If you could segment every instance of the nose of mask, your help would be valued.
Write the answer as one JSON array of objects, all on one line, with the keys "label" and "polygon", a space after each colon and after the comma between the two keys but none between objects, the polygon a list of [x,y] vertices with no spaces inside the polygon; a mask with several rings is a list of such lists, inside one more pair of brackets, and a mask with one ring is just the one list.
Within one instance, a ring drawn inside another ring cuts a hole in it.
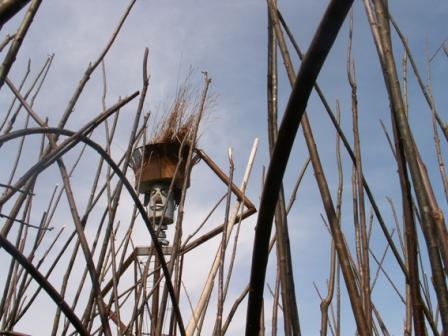
[{"label": "nose of mask", "polygon": [[157,204],[163,204],[163,201],[161,196],[159,195],[161,194],[156,194],[154,197],[154,203]]}]

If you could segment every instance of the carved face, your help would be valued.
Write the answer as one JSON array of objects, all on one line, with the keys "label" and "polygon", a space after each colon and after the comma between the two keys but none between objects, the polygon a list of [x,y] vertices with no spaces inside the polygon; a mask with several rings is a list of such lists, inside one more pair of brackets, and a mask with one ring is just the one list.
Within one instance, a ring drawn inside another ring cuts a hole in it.
[{"label": "carved face", "polygon": [[172,195],[168,196],[169,184],[157,183],[152,185],[149,189],[148,193],[149,195],[148,214],[150,218],[155,220],[156,224],[160,223],[161,218],[163,217],[162,224],[169,224],[173,223],[174,219],[174,201]]}]

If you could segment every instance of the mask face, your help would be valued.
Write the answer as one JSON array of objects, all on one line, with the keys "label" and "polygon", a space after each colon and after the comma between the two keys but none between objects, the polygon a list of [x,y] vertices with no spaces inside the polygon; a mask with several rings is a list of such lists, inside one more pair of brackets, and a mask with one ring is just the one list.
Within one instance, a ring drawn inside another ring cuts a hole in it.
[{"label": "mask face", "polygon": [[149,195],[148,212],[149,217],[158,225],[163,217],[162,224],[169,224],[173,223],[174,219],[174,201],[172,195],[168,196],[169,184],[157,183],[151,186],[148,191]]}]

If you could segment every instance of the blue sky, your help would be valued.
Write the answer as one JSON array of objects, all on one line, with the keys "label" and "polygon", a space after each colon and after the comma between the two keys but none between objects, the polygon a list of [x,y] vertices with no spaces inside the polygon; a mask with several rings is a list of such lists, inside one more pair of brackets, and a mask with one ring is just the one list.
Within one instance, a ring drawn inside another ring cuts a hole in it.
[{"label": "blue sky", "polygon": [[[248,193],[257,206],[261,190],[262,168],[268,164],[266,128],[266,73],[267,17],[265,1],[140,1],[136,4],[105,61],[108,81],[107,104],[111,104],[141,87],[141,65],[144,48],[149,47],[150,86],[145,111],[157,115],[166,110],[179,84],[192,67],[193,83],[200,88],[202,71],[207,71],[212,79],[211,90],[217,97],[208,122],[202,126],[200,145],[223,169],[227,169],[226,155],[228,147],[233,147],[236,166],[235,181],[240,182],[254,138],[260,138],[260,145]],[[49,54],[55,53],[52,68],[34,109],[43,117],[48,117],[50,125],[55,125],[89,62],[94,60],[102,49],[126,6],[124,1],[83,1],[70,2],[58,0],[43,3],[24,42],[10,76],[15,83],[19,82],[29,57],[34,73]],[[356,64],[359,100],[361,141],[365,175],[391,228],[391,212],[385,197],[393,197],[399,212],[400,206],[398,183],[393,159],[379,123],[381,118],[390,130],[390,116],[387,97],[374,46],[362,4],[359,0],[354,6],[354,34],[353,51]],[[312,284],[314,280],[323,292],[328,272],[329,236],[320,219],[323,210],[313,174],[308,170],[289,219],[296,288],[303,335],[318,335],[320,322],[319,301]],[[425,53],[431,55],[448,36],[445,21],[448,14],[448,5],[440,0],[422,1],[391,2],[391,11],[409,41],[421,74],[425,75]],[[318,80],[332,108],[340,99],[343,129],[351,140],[350,90],[346,74],[347,22],[342,29]],[[435,159],[430,112],[409,69],[409,118],[422,155],[425,161],[442,209],[446,212],[446,203]],[[200,163],[194,170],[188,196],[184,229],[186,233],[197,225],[225,190],[224,186]],[[328,1],[279,1],[279,7],[302,49],[306,50]],[[317,96],[313,93],[309,102],[308,111],[332,194],[336,194],[337,178],[334,143],[335,133]],[[198,297],[218,241],[214,240],[186,258],[185,284],[194,303]],[[101,71],[95,71],[67,126],[70,130],[80,127],[101,111]],[[374,300],[392,334],[401,334],[404,309],[382,276],[373,294]],[[229,303],[244,288],[249,279],[254,217],[244,224]],[[448,71],[446,55],[440,52],[432,62],[432,77],[435,100],[443,120],[448,118],[443,108],[447,106],[446,83]],[[284,181],[287,199],[307,154],[302,135],[299,131]],[[121,112],[116,140],[111,148],[114,159],[120,157],[125,149],[137,102],[133,102]],[[352,242],[351,185],[351,164],[343,150],[345,181],[343,224],[348,240]],[[81,209],[92,178],[89,168],[94,157],[90,152],[74,176]],[[54,180],[55,167],[41,176],[38,184],[40,199],[33,214],[40,217],[38,208],[44,208],[54,184],[62,182]],[[280,61],[279,112],[283,110],[290,92],[290,88]],[[245,302],[239,310],[229,333],[233,335],[241,334],[244,329]],[[375,221],[371,248],[380,255],[386,243]],[[118,212],[123,224],[130,218],[131,200],[124,195]],[[385,266],[392,276],[404,283],[393,258],[388,254]],[[348,309],[343,315],[343,330],[352,335],[355,327]],[[33,332],[40,313],[34,312],[31,318],[22,324],[23,331]],[[141,222],[136,229],[136,242],[144,243],[148,238]],[[2,35],[14,32],[23,13],[2,29]],[[267,281],[272,287],[275,273],[275,257],[272,253]],[[15,153],[12,145],[1,148],[3,157],[12,158]],[[2,111],[10,103],[4,87],[0,96]],[[404,52],[395,37],[397,64]],[[221,221],[224,208],[209,223],[209,228]],[[184,299],[182,306],[187,322],[189,318],[189,307]],[[52,313],[54,307],[42,297],[45,309]],[[35,147],[28,143],[31,160],[35,160]],[[9,169],[2,169],[0,173],[1,182],[7,178]],[[297,71],[299,65],[297,57],[290,51]],[[266,292],[267,308],[271,305],[270,293]],[[208,326],[215,317],[211,308]],[[57,217],[64,220],[64,210],[60,210]],[[21,165],[22,172],[28,164],[26,160]],[[442,143],[443,151],[447,156],[446,143]],[[1,253],[0,260],[10,260]],[[74,160],[70,154],[66,161]]]}]

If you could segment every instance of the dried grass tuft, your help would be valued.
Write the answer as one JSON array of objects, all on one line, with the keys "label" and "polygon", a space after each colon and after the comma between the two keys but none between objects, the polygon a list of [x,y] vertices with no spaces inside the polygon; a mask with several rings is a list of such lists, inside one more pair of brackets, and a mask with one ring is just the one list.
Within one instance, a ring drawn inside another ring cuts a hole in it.
[{"label": "dried grass tuft", "polygon": [[[196,92],[189,81],[189,75],[186,80],[181,84],[177,92],[174,100],[167,113],[165,113],[156,125],[153,136],[149,139],[151,144],[158,143],[175,143],[179,144],[183,143],[187,146],[195,145],[192,138],[192,131],[197,120],[199,112],[199,103]],[[210,105],[207,101],[206,106]],[[204,112],[208,111],[207,107]]]}]

